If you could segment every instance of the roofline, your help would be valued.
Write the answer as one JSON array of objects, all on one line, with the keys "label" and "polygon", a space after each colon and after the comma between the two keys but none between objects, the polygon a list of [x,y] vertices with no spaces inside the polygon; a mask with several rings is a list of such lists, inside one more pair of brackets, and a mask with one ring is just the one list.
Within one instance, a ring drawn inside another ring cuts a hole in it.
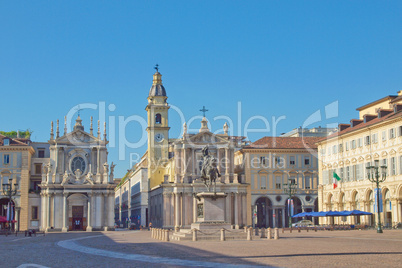
[{"label": "roofline", "polygon": [[356,108],[357,111],[360,111],[367,108],[379,103],[385,101],[385,100],[394,99],[399,96],[393,95],[389,95],[387,96],[382,98],[367,104],[360,107]]}]

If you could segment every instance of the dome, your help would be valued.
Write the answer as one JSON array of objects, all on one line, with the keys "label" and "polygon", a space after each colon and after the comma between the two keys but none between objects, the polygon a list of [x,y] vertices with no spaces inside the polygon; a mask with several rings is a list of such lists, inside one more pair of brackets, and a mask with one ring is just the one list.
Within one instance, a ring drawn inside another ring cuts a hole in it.
[{"label": "dome", "polygon": [[166,91],[162,83],[162,78],[161,80],[162,75],[157,71],[153,76],[153,84],[150,89],[149,96],[150,97],[161,96],[166,97]]},{"label": "dome", "polygon": [[166,97],[166,91],[163,85],[161,84],[157,84],[155,85],[156,84],[152,85],[149,93],[149,97],[158,96],[162,96]]}]

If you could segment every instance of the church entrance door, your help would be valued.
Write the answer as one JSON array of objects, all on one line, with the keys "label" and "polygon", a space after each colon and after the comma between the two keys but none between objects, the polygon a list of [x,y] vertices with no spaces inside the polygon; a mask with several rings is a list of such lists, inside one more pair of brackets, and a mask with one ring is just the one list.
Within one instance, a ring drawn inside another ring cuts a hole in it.
[{"label": "church entrance door", "polygon": [[73,230],[83,230],[83,206],[72,206],[72,216],[73,223],[72,221]]}]

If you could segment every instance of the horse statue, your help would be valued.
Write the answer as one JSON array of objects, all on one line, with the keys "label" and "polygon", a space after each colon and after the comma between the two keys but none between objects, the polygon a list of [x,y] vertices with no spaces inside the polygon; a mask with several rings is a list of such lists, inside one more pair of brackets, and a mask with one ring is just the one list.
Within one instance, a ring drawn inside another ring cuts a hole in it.
[{"label": "horse statue", "polygon": [[213,156],[209,155],[208,148],[207,146],[202,149],[203,157],[203,161],[201,171],[201,179],[203,179],[208,192],[210,191],[210,187],[214,182],[214,193],[216,193],[216,179],[220,177],[222,177],[221,176],[217,168],[217,160]]}]

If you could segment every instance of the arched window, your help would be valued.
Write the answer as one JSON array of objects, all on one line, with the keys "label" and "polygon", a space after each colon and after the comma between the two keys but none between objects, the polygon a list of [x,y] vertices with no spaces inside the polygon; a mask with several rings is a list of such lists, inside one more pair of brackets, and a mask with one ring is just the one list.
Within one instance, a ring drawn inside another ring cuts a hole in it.
[{"label": "arched window", "polygon": [[161,124],[161,114],[157,113],[159,114],[156,114],[155,119],[155,123],[157,124]]}]

